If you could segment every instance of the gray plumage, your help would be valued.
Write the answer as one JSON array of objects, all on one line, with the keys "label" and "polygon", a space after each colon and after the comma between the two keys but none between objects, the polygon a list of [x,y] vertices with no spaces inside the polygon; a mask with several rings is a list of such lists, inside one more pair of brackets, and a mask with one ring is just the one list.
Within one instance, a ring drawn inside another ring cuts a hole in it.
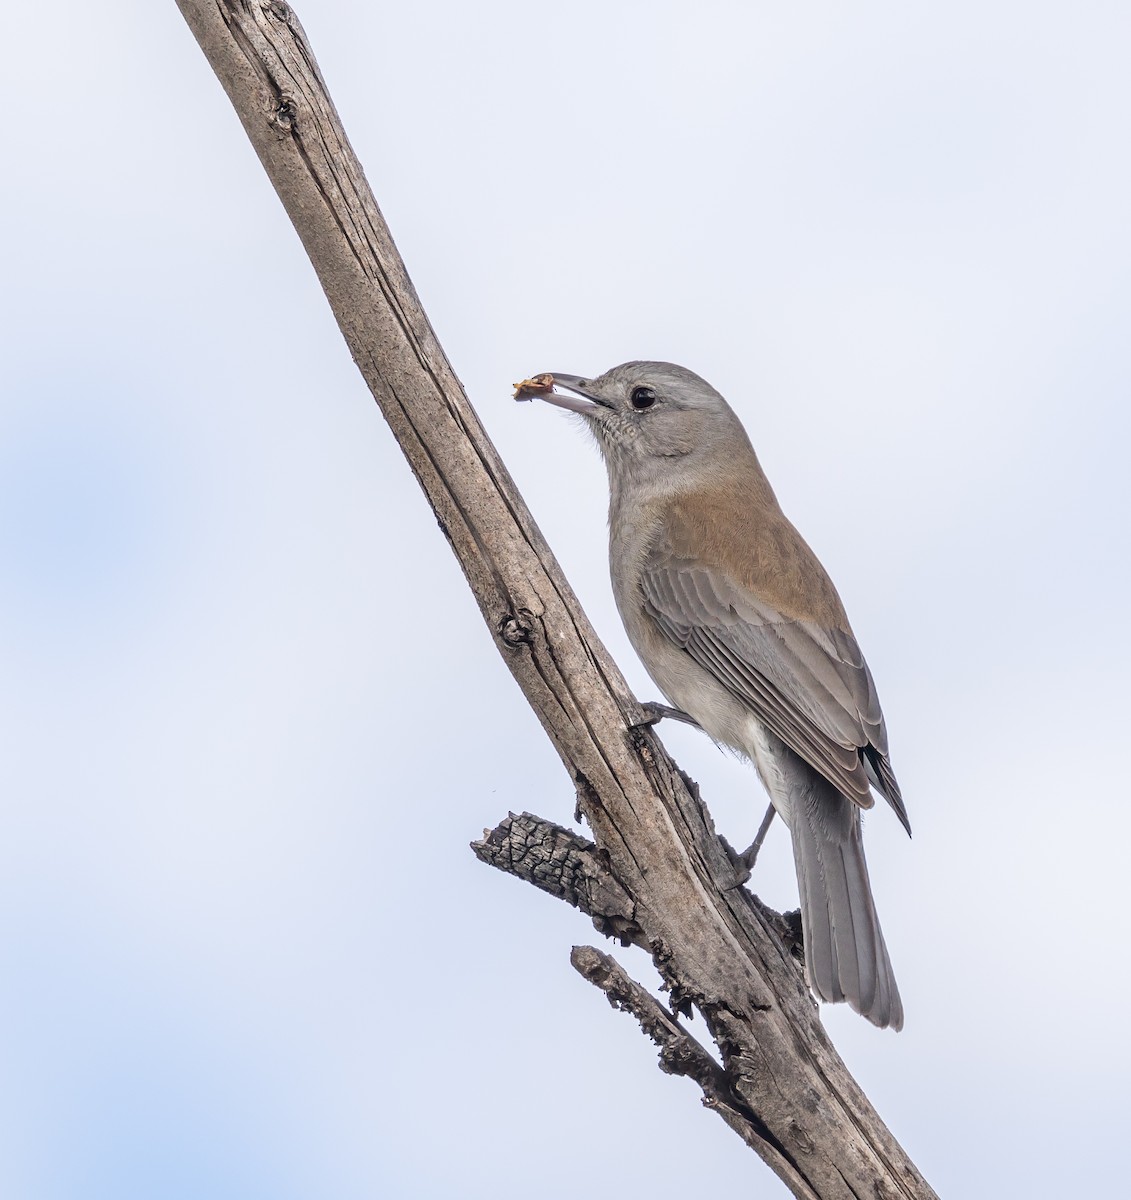
[{"label": "gray plumage", "polygon": [[660,689],[714,738],[750,758],[791,834],[800,895],[807,973],[812,990],[825,1001],[843,1001],[879,1026],[902,1027],[903,1009],[873,903],[861,838],[860,810],[874,805],[873,788],[883,795],[910,833],[907,815],[889,760],[886,730],[875,687],[834,587],[811,550],[782,513],[739,419],[720,394],[692,372],[672,364],[634,361],[591,380],[554,373],[555,391],[543,398],[584,415],[601,448],[610,479],[610,564],[614,592],[629,638]]}]

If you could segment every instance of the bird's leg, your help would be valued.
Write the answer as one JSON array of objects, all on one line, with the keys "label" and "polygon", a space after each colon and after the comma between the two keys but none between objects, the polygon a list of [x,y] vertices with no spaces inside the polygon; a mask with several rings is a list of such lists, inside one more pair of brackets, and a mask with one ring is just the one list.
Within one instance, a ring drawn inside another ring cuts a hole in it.
[{"label": "bird's leg", "polygon": [[630,728],[640,728],[654,725],[663,719],[670,719],[677,720],[697,728],[701,728],[698,722],[684,711],[658,702],[645,702],[640,705],[645,714],[645,719]]},{"label": "bird's leg", "polygon": [[772,804],[770,804],[754,839],[750,846],[739,856],[748,869],[752,870],[762,845],[774,818],[776,810]]}]

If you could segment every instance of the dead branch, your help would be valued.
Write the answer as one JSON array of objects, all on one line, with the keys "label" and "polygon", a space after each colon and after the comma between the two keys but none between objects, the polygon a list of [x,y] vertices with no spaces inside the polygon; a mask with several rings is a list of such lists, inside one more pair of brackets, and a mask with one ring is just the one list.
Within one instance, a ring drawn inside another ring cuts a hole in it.
[{"label": "dead branch", "polygon": [[[594,951],[579,952],[578,966],[661,1044],[662,1065],[693,1076],[706,1099],[800,1197],[922,1200],[934,1196],[846,1070],[824,1033],[780,919],[758,903],[742,885],[744,875],[717,836],[697,796],[650,731],[636,726],[645,717],[587,620],[479,422],[427,320],[326,90],[299,20],[282,0],[178,0],[178,5],[219,78],[305,247],[358,367],[413,468],[467,577],[494,640],[576,784],[579,809],[594,833],[594,845],[543,822],[498,834],[495,863],[585,907],[602,931],[647,947],[671,997],[671,1013]],[[698,1008],[720,1053],[721,1066],[679,1026],[675,1015]],[[494,833],[476,848],[484,857]]]}]

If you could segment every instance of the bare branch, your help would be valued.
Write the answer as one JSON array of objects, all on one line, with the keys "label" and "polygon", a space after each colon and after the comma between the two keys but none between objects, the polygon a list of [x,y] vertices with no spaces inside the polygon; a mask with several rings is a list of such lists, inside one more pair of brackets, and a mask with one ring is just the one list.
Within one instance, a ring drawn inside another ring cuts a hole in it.
[{"label": "bare branch", "polygon": [[[741,886],[746,872],[717,837],[697,796],[649,729],[637,727],[646,717],[597,638],[480,425],[427,320],[326,90],[299,22],[283,0],[178,0],[178,5],[220,79],[309,256],[351,352],[409,461],[467,578],[495,642],[575,782],[580,810],[593,831],[596,851],[551,837],[544,854],[533,831],[524,841],[500,835],[512,862],[573,863],[577,884],[570,894],[608,922],[614,913],[631,922],[631,939],[646,945],[669,991],[674,1012],[699,1009],[718,1048],[732,1100],[712,1104],[726,1120],[740,1102],[761,1133],[753,1145],[799,1197],[921,1200],[934,1195],[869,1104],[828,1042],[779,921]],[[689,1048],[688,1070],[700,1061]]]},{"label": "bare branch", "polygon": [[569,903],[591,917],[597,930],[626,944],[635,943],[648,948],[642,932],[635,920],[631,899],[612,874],[602,856],[593,843],[573,832],[527,813],[517,816],[511,814],[492,831],[486,831],[482,840],[472,843],[472,848],[481,861],[512,874]]},{"label": "bare branch", "polygon": [[660,1049],[659,1066],[665,1073],[685,1076],[697,1083],[703,1091],[703,1104],[714,1111],[787,1182],[796,1197],[816,1197],[798,1166],[776,1142],[764,1125],[735,1092],[726,1073],[703,1046],[681,1026],[677,1017],[630,977],[614,959],[592,947],[574,947],[570,962],[584,977],[604,991],[611,1005],[634,1016],[644,1032]]}]

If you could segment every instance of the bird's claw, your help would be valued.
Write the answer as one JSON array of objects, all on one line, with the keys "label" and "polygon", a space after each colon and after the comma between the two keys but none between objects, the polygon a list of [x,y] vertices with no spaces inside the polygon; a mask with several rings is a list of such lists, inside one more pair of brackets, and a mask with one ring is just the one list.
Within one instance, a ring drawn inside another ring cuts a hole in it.
[{"label": "bird's claw", "polygon": [[645,715],[645,719],[629,727],[634,729],[653,726],[663,719],[672,719],[688,724],[696,728],[700,728],[699,723],[687,713],[679,709],[657,702],[644,702],[640,706]]}]

